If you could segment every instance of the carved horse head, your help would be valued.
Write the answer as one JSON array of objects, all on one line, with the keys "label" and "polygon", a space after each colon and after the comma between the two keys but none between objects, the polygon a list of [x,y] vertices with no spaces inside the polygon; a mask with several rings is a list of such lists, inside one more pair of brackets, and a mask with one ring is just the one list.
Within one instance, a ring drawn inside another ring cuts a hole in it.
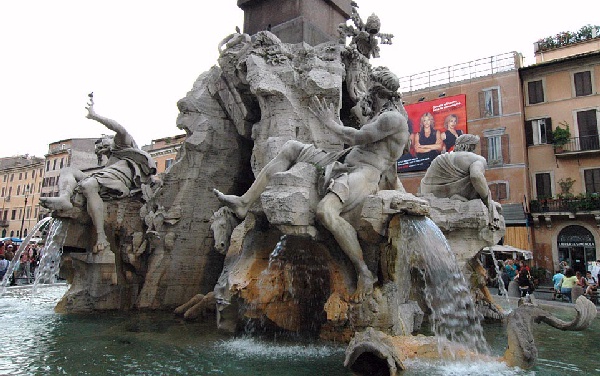
[{"label": "carved horse head", "polygon": [[224,254],[227,252],[230,242],[230,238],[233,230],[240,222],[232,210],[228,207],[225,206],[218,209],[213,215],[210,220],[211,226],[210,226],[215,242],[215,248],[219,253]]}]

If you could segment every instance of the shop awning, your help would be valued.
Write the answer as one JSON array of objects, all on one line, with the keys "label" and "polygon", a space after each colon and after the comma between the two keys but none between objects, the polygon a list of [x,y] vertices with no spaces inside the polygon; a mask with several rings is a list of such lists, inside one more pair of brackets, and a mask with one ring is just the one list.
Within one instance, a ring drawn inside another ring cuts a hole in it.
[{"label": "shop awning", "polygon": [[495,245],[493,246],[485,247],[481,250],[485,253],[491,253],[492,251],[496,253],[502,253],[511,254],[513,258],[520,254],[525,260],[533,259],[533,255],[531,251],[521,249],[507,245]]}]

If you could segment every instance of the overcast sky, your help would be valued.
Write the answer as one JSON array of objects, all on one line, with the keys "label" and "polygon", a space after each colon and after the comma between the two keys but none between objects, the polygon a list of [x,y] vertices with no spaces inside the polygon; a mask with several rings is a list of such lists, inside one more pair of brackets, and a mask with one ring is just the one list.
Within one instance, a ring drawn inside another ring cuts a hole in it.
[{"label": "overcast sky", "polygon": [[[175,125],[177,114],[176,102],[190,90],[196,78],[216,63],[218,42],[238,26],[243,29],[243,13],[235,0],[172,0],[168,1],[108,0],[97,1],[81,0],[9,0],[0,2],[0,117],[2,146],[0,157],[27,154],[44,157],[49,143],[69,138],[94,137],[110,132],[100,124],[85,118],[87,94],[93,90],[98,113],[116,120],[127,128],[141,147],[155,139],[182,133]],[[600,25],[600,0],[584,0],[557,4],[547,1],[530,0],[478,1],[437,1],[357,0],[363,20],[375,11],[382,21],[382,32],[394,34],[393,45],[381,45],[381,59],[371,59],[371,64],[389,66],[399,77],[513,51],[523,53],[526,64],[533,64],[533,41],[564,31],[575,31],[588,24]]]}]

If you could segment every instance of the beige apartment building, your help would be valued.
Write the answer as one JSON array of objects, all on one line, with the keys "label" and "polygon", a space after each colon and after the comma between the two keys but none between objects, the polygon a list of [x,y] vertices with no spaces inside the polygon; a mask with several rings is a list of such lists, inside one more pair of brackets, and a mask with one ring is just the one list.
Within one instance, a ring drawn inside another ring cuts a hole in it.
[{"label": "beige apartment building", "polygon": [[554,270],[560,261],[565,260],[576,270],[585,271],[590,262],[600,258],[598,247],[600,243],[600,156],[599,122],[600,104],[600,39],[596,32],[590,40],[572,41],[549,40],[551,45],[544,45],[543,40],[536,44],[536,64],[520,69],[524,98],[526,139],[531,195],[530,210],[534,225],[534,247],[537,263]]},{"label": "beige apartment building", "polygon": [[180,148],[186,138],[186,134],[181,134],[179,135],[152,140],[150,145],[146,145],[142,147],[143,150],[150,154],[156,163],[157,169],[157,174],[162,174],[174,163]]},{"label": "beige apartment building", "polygon": [[38,221],[40,213],[39,200],[41,190],[44,159],[26,155],[12,157],[0,158],[0,198],[2,201],[2,205],[0,213],[0,231],[1,237],[24,237],[28,234]]},{"label": "beige apartment building", "polygon": [[96,167],[100,164],[95,153],[95,142],[100,138],[73,138],[57,141],[49,144],[48,152],[45,156],[44,174],[41,193],[43,197],[54,197],[58,195],[59,189],[60,172],[62,168],[71,167],[81,170],[85,170]]}]

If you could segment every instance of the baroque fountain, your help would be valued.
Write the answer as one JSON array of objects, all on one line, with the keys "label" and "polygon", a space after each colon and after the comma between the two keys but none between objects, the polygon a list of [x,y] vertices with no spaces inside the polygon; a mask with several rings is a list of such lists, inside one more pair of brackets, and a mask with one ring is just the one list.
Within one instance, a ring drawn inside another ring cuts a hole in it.
[{"label": "baroque fountain", "polygon": [[[423,179],[421,192],[407,193],[397,176],[395,162],[407,146],[408,130],[397,77],[386,68],[372,66],[369,58],[379,56],[378,42],[391,43],[392,35],[379,33],[379,21],[373,14],[364,24],[353,6],[353,26],[340,25],[340,40],[316,45],[284,43],[268,30],[251,35],[235,32],[220,42],[218,64],[200,75],[187,95],[177,103],[180,112],[176,125],[188,134],[175,163],[160,180],[152,175],[152,166],[120,124],[94,113],[92,95],[87,115],[118,134],[98,154],[108,154],[108,164],[90,177],[76,171],[61,176],[63,197],[43,203],[54,210],[53,217],[68,229],[60,268],[70,285],[54,309],[64,314],[173,311],[191,322],[215,323],[222,333],[285,334],[347,344],[344,365],[357,374],[394,374],[409,367],[411,359],[467,359],[471,361],[500,360],[513,367],[532,368],[538,358],[531,324],[543,322],[562,330],[585,330],[596,317],[596,307],[582,297],[575,306],[575,319],[560,319],[540,308],[534,300],[524,300],[510,314],[494,302],[482,279],[484,272],[475,255],[484,247],[497,244],[505,230],[500,208],[489,196],[484,176],[485,160],[472,152],[478,137],[468,135],[457,141],[457,151],[438,157]],[[485,319],[506,323],[508,347],[503,356],[491,355],[481,323]],[[116,184],[112,183],[123,165],[132,175]]]}]

